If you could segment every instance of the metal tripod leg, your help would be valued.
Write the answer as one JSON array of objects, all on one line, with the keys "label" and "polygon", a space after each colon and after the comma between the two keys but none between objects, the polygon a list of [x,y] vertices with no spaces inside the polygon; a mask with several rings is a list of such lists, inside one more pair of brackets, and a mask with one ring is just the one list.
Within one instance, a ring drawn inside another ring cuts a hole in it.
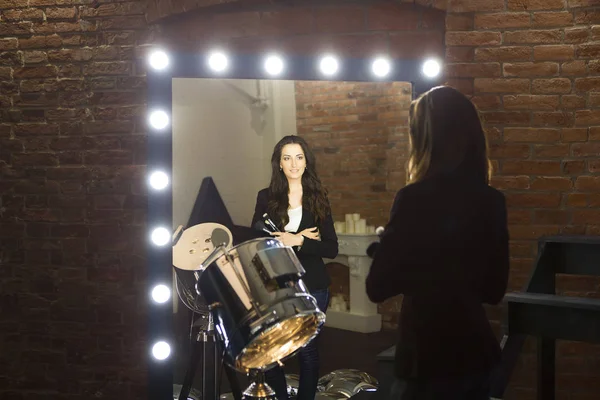
[{"label": "metal tripod leg", "polygon": [[218,385],[214,384],[212,396],[207,393],[210,389],[207,390],[207,382],[206,378],[207,366],[207,344],[210,336],[214,347],[213,358],[213,363],[215,370],[215,383],[217,378],[218,364],[216,357],[216,343],[214,333],[214,326],[211,313],[209,319],[206,330],[202,330],[196,335],[196,340],[192,345],[192,352],[186,373],[178,399],[179,400],[187,400],[192,387],[198,364],[200,358],[202,361],[202,371],[203,377],[201,385],[202,387],[201,391],[203,400],[218,400]]}]

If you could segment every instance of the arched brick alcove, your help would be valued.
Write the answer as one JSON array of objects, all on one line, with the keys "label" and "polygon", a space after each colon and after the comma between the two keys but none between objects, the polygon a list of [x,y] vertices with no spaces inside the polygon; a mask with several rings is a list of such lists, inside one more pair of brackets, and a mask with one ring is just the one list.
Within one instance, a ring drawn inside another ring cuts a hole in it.
[{"label": "arched brick alcove", "polygon": [[[285,2],[227,1],[216,4],[175,2],[155,3],[154,15],[149,8],[149,19],[156,18],[158,41],[170,50],[202,52],[218,46],[237,53],[262,53],[270,51],[296,55],[311,55],[332,52],[342,57],[365,58],[383,54],[396,58],[421,59],[428,57],[444,58],[445,11],[425,2],[400,2],[380,1],[354,2],[330,0],[318,2]],[[321,83],[297,83],[296,87],[297,133],[307,139],[317,154],[321,177],[329,190],[335,219],[343,221],[345,213],[360,212],[373,226],[386,223],[394,193],[404,184],[407,143],[406,135],[407,112],[412,96],[409,83],[364,83],[328,86]],[[386,326],[393,326],[400,304],[394,299],[381,307]]]}]

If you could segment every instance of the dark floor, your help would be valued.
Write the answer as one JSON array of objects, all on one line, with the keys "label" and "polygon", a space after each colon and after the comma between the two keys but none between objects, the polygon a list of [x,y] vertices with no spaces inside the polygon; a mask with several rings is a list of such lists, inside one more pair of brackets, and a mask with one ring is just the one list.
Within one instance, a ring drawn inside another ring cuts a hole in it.
[{"label": "dark floor", "polygon": [[[367,372],[377,378],[377,368],[376,355],[395,344],[396,333],[388,331],[366,334],[325,327],[319,338],[319,345],[321,364],[321,376],[338,369],[352,368]],[[189,323],[185,322],[185,316],[179,316],[174,319],[178,320],[176,332],[180,342],[177,347],[176,366],[174,373],[174,384],[182,384],[188,366],[191,353],[189,343]],[[284,368],[287,374],[298,373],[298,363],[296,358],[292,358],[286,361]],[[200,365],[198,365],[194,381],[194,387],[198,390],[202,381],[202,373]],[[226,376],[222,376],[221,393],[230,391]],[[246,378],[238,374],[243,391],[247,384]]]}]

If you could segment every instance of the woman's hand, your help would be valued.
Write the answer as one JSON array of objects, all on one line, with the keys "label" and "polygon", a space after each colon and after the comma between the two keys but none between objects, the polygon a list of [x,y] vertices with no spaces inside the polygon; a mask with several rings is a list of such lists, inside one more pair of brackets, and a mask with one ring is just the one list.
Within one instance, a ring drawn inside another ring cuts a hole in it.
[{"label": "woman's hand", "polygon": [[310,239],[316,240],[320,240],[320,234],[317,227],[312,227],[312,228],[308,228],[300,232],[299,234]]},{"label": "woman's hand", "polygon": [[286,246],[291,246],[289,247],[297,246],[301,246],[303,242],[302,233],[294,234],[287,232],[272,232],[271,235],[274,236]]}]

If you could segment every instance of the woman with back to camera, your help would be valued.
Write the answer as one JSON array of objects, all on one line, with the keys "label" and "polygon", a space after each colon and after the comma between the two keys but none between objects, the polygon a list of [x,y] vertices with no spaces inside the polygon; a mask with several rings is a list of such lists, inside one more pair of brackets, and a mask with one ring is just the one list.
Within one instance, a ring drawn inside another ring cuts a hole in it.
[{"label": "woman with back to camera", "polygon": [[[292,247],[306,272],[302,279],[311,295],[315,297],[319,309],[325,313],[329,302],[329,289],[330,281],[323,258],[334,259],[338,253],[338,242],[327,194],[317,174],[315,157],[303,138],[293,135],[283,137],[276,145],[271,158],[272,174],[269,187],[258,192],[252,226],[262,219],[263,214],[267,213],[281,232],[272,233],[285,245]],[[299,351],[300,372],[297,400],[314,400],[319,376],[319,361],[316,337]],[[266,381],[274,389],[279,400],[284,400],[288,398],[286,381],[283,369],[278,367],[266,372]]]},{"label": "woman with back to camera", "polygon": [[477,110],[467,97],[451,87],[437,87],[424,94],[411,104],[409,114],[410,124],[409,129],[410,149],[407,170],[407,186],[398,191],[394,200],[389,220],[379,242],[371,246],[368,252],[373,261],[366,283],[367,294],[372,301],[378,303],[400,294],[404,294],[395,359],[395,380],[390,398],[404,400],[480,400],[489,398],[491,371],[500,360],[500,347],[487,318],[483,304],[498,304],[503,298],[507,287],[509,264],[509,256],[506,208],[504,194],[489,186],[491,167],[487,153],[487,143]]}]

